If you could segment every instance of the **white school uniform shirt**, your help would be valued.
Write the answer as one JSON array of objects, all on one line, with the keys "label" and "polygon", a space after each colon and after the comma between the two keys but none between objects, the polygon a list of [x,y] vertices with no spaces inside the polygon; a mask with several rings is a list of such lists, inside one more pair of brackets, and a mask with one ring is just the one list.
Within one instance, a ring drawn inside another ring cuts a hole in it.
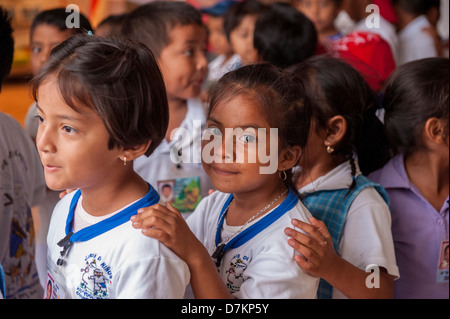
[{"label": "white school uniform shirt", "polygon": [[[149,157],[143,155],[134,161],[134,169],[143,179],[147,181],[156,188],[158,181],[170,180],[176,178],[193,177],[200,176],[201,192],[202,196],[207,196],[208,192],[213,186],[209,178],[205,172],[200,161],[201,149],[201,140],[202,132],[205,126],[206,116],[203,104],[200,99],[189,99],[187,102],[187,113],[177,132],[186,134],[181,141],[177,137],[169,143],[165,138]],[[177,154],[181,147],[183,151],[181,155]],[[172,159],[177,159],[179,163],[173,161]]]},{"label": "white school uniform shirt", "polygon": [[[360,192],[351,205],[348,212],[343,228],[341,238],[337,252],[339,256],[346,260],[355,266],[365,271],[369,265],[377,265],[386,269],[388,273],[396,279],[399,278],[399,271],[396,263],[391,226],[391,217],[389,208],[383,199],[374,188],[366,188]],[[352,182],[351,167],[348,161],[347,161],[326,174],[300,189],[300,194],[304,194],[318,191],[348,188]],[[337,289],[333,288],[333,299],[346,299],[347,297]],[[358,164],[356,162],[357,169],[356,177],[361,174]]]},{"label": "white school uniform shirt", "polygon": [[[76,191],[64,197],[56,206],[51,220],[48,237],[48,274],[47,283],[53,287],[53,298],[80,299],[91,299],[95,298],[110,299],[123,299],[182,298],[191,277],[186,263],[176,256],[172,251],[156,240],[143,235],[140,230],[134,229],[129,220],[87,241],[78,241],[73,243],[64,259],[63,267],[56,265],[62,249],[57,243],[66,236],[66,224],[69,213],[69,208]],[[47,290],[44,294],[44,299],[47,295]],[[79,200],[76,205],[81,205]]]},{"label": "white school uniform shirt", "polygon": [[427,28],[431,26],[425,15],[421,15],[415,19],[402,30],[398,33],[399,41],[399,66],[406,63],[416,60],[438,56],[433,38],[422,29]]},{"label": "white school uniform shirt", "polygon": [[5,272],[6,291],[4,297],[8,299],[18,299],[41,298],[43,289],[40,285],[35,260],[35,237],[31,207],[36,206],[44,200],[46,188],[43,169],[36,147],[19,123],[9,115],[0,112],[0,262]]},{"label": "white school uniform shirt", "polygon": [[[294,207],[241,246],[236,248],[230,248],[225,254],[219,268],[219,272],[225,285],[235,298],[256,299],[263,299],[268,298],[275,299],[316,298],[319,279],[311,276],[302,270],[293,259],[295,250],[287,244],[288,238],[284,233],[285,227],[292,227],[291,220],[296,219],[309,223],[310,213],[299,199]],[[217,191],[201,201],[195,211],[187,220],[189,227],[206,248],[211,255],[216,250],[215,238],[220,214],[230,195]],[[231,227],[226,224],[226,217],[221,232],[222,240],[228,238],[241,227]],[[247,228],[262,220],[276,210],[276,208],[249,224]],[[187,297],[192,297],[187,290]]]}]

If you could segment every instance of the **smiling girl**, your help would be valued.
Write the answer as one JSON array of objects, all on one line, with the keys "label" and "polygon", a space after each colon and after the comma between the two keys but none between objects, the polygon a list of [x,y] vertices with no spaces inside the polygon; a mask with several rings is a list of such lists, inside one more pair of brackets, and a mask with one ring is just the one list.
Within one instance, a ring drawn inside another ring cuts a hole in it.
[{"label": "smiling girl", "polygon": [[[295,217],[305,221],[311,216],[300,200],[291,181],[291,170],[299,160],[309,132],[309,107],[302,91],[298,89],[300,79],[281,72],[266,63],[242,67],[225,75],[212,90],[206,133],[204,137],[202,163],[217,191],[202,201],[186,223],[173,206],[156,205],[142,210],[132,218],[134,227],[143,229],[144,234],[162,241],[190,266],[191,284],[195,298],[315,298],[318,285],[318,280],[297,267],[293,257],[295,252],[288,244],[282,231]],[[275,172],[261,173],[268,165],[260,157],[260,148],[267,154],[271,149],[272,143],[277,143],[276,154],[271,154],[277,162]],[[206,146],[213,142],[208,137],[221,141],[220,146],[205,152]],[[226,147],[230,137],[226,134],[227,128],[240,133],[233,136],[231,142],[232,147]],[[274,128],[278,129],[276,139],[272,133]],[[206,159],[213,156],[212,162]],[[247,160],[255,157],[255,161]]]}]

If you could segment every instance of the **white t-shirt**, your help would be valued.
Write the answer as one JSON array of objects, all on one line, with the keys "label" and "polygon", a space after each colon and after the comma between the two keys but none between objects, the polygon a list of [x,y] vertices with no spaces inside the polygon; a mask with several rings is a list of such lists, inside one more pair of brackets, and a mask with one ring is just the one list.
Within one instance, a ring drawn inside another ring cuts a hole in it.
[{"label": "white t-shirt", "polygon": [[[182,298],[190,279],[190,275],[187,265],[165,246],[156,240],[145,236],[140,231],[132,227],[128,216],[127,221],[117,225],[103,224],[107,231],[85,241],[78,241],[74,242],[66,255],[62,266],[56,265],[62,249],[57,243],[67,235],[65,230],[72,200],[77,192],[65,196],[57,205],[51,220],[48,238],[48,265],[49,269],[46,287],[52,287],[52,293],[45,292],[44,297],[50,296],[54,298],[92,298],[115,299],[133,298],[137,299],[166,298]],[[125,212],[122,211],[101,222],[105,223]],[[84,228],[73,234],[76,235],[88,228]],[[100,226],[100,222],[93,226]]]},{"label": "white t-shirt", "polygon": [[[208,195],[208,191],[214,187],[204,170],[201,163],[201,140],[202,132],[205,126],[206,117],[203,105],[200,99],[189,99],[187,102],[187,112],[185,118],[176,132],[177,136],[169,143],[165,138],[148,158],[144,155],[138,158],[134,161],[134,169],[142,178],[150,183],[153,187],[157,188],[159,181],[171,180],[175,178],[200,177],[201,194],[203,197]],[[179,149],[182,150],[180,155]]]},{"label": "white t-shirt", "polygon": [[[262,222],[263,230],[250,239],[239,247],[231,248],[225,252],[219,271],[224,283],[235,298],[258,299],[270,298],[275,299],[316,298],[319,279],[309,275],[300,268],[293,259],[295,250],[287,244],[288,238],[284,233],[285,227],[292,227],[291,220],[295,218],[309,223],[310,214],[299,199],[293,208],[286,212],[282,210],[282,215],[271,224],[264,223],[265,218],[279,213],[278,209],[289,201],[286,200],[276,208],[247,226],[254,226]],[[230,195],[216,191],[201,202],[194,213],[186,220],[193,232],[204,245],[211,255],[216,249],[215,239],[220,215]],[[228,227],[225,222],[220,231],[224,239],[237,229]],[[287,199],[291,199],[296,194],[290,193]]]},{"label": "white t-shirt", "polygon": [[425,16],[421,15],[410,23],[402,30],[398,33],[399,41],[399,58],[398,65],[400,65],[416,60],[433,57],[437,57],[437,52],[433,38],[422,29],[431,27],[431,25]]},{"label": "white t-shirt", "polygon": [[46,188],[42,166],[35,146],[20,124],[10,116],[0,112],[0,260],[6,275],[6,298],[40,298],[42,294],[42,287],[40,286],[34,258],[35,254],[35,233],[30,208],[39,204],[43,200]]},{"label": "white t-shirt", "polygon": [[208,87],[216,82],[227,73],[238,68],[241,64],[241,60],[239,55],[235,54],[225,61],[226,56],[223,54],[218,56],[208,64],[209,71],[208,76],[205,82]]},{"label": "white t-shirt", "polygon": [[[348,212],[343,228],[340,242],[337,253],[343,258],[355,266],[365,271],[367,266],[372,265],[377,265],[386,269],[388,273],[396,278],[399,278],[399,271],[396,262],[391,229],[391,216],[388,206],[383,199],[374,188],[366,188],[360,192],[351,205]],[[300,193],[304,194],[322,190],[330,190],[348,188],[352,182],[351,167],[349,162],[345,162],[334,169],[327,174],[300,189]],[[333,299],[343,299],[347,297],[338,290],[333,288]],[[361,173],[357,164],[357,176]]]}]

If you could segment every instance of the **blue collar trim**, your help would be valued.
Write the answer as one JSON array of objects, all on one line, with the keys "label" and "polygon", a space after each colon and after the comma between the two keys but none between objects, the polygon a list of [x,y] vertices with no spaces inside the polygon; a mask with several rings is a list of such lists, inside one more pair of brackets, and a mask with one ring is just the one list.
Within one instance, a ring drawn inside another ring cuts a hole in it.
[{"label": "blue collar trim", "polygon": [[[228,249],[240,247],[241,246],[254,237],[277,220],[283,215],[290,210],[296,205],[299,200],[298,196],[295,193],[290,187],[289,192],[285,200],[274,210],[270,213],[265,216],[260,220],[251,226],[247,228],[227,243],[223,248],[223,252],[226,252]],[[227,200],[222,208],[216,232],[215,243],[217,247],[220,243],[220,237],[221,231],[225,217],[225,211],[233,198],[232,193]]]},{"label": "blue collar trim", "polygon": [[[130,220],[131,216],[136,215],[139,208],[150,206],[159,202],[160,197],[156,190],[149,184],[149,192],[141,199],[127,208],[100,222],[82,229],[74,234],[69,238],[70,242],[87,241],[108,231]],[[68,216],[66,222],[65,233],[67,235],[73,231],[72,227],[72,223],[76,206],[81,195],[81,191],[79,189],[74,195],[71,202]]]}]

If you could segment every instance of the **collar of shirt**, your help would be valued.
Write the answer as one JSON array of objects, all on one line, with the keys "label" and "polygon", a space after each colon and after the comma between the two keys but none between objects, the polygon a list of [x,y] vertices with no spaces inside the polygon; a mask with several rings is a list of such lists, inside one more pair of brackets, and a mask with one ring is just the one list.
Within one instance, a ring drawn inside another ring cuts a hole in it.
[{"label": "collar of shirt", "polygon": [[[311,193],[316,191],[329,190],[344,189],[349,188],[352,182],[351,167],[349,161],[346,161],[336,167],[325,175],[318,178],[309,184],[303,187],[299,190],[301,194]],[[359,166],[357,162],[356,155],[354,155],[355,159],[356,171],[356,175],[355,177],[361,174]]]}]

